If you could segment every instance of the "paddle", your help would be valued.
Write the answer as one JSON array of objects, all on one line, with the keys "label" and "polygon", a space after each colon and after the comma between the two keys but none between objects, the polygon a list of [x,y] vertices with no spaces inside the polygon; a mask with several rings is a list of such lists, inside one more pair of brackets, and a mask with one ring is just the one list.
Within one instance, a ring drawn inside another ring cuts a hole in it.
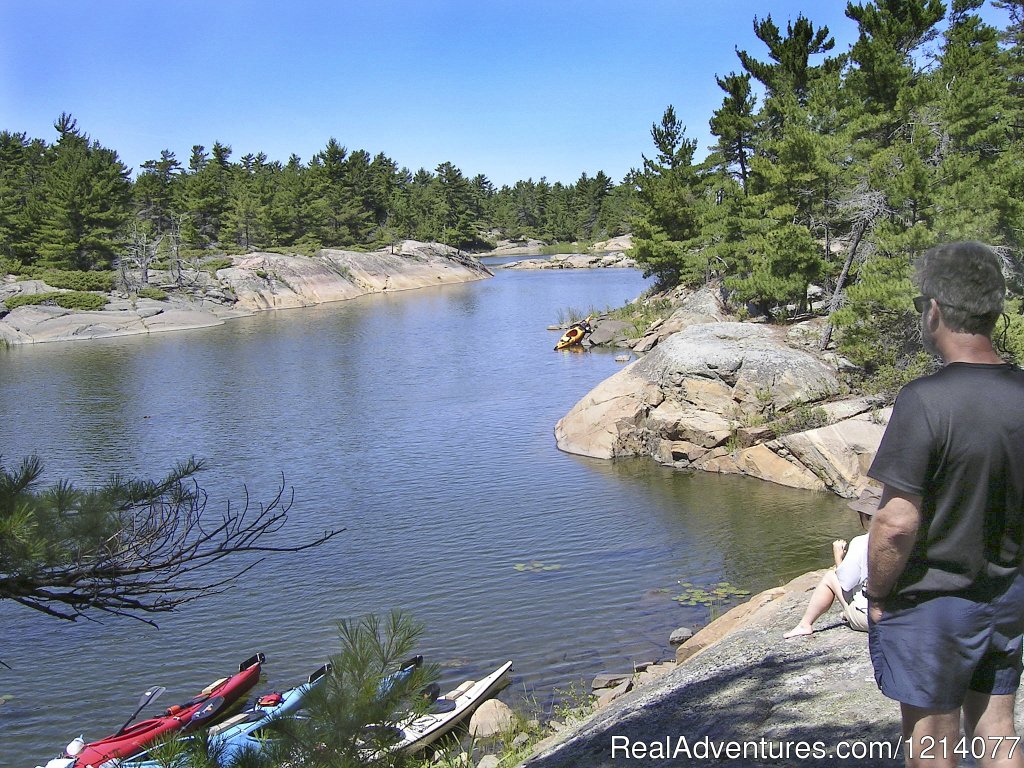
[{"label": "paddle", "polygon": [[224,696],[217,696],[207,700],[205,704],[193,714],[189,722],[189,729],[194,725],[200,724],[218,714],[224,707],[226,701]]},{"label": "paddle", "polygon": [[154,701],[166,691],[166,688],[162,686],[156,686],[146,690],[141,697],[137,708],[124,724],[117,732],[118,735],[124,732],[130,724],[146,706]]}]

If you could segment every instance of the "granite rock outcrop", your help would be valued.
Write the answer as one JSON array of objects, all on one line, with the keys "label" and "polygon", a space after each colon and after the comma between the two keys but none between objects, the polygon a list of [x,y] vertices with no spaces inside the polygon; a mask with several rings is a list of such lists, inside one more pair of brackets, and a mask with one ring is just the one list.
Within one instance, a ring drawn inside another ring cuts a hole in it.
[{"label": "granite rock outcrop", "polygon": [[791,346],[783,330],[762,324],[727,322],[697,322],[664,338],[648,353],[603,382],[579,401],[555,427],[556,444],[566,452],[606,459],[627,456],[649,456],[667,465],[724,473],[740,473],[792,487],[813,490],[829,490],[847,497],[856,496],[867,482],[864,475],[884,430],[888,413],[868,398],[836,399],[842,387],[836,371],[811,352]]}]

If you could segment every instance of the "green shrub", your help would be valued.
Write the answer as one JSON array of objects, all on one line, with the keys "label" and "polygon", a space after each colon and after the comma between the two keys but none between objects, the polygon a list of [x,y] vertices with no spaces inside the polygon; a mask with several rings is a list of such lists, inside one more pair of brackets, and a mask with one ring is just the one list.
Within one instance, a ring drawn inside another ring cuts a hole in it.
[{"label": "green shrub", "polygon": [[163,289],[150,286],[140,288],[137,294],[139,298],[151,299],[153,300],[162,301],[167,299],[168,295]]},{"label": "green shrub", "polygon": [[69,292],[50,292],[35,294],[21,294],[7,299],[4,304],[12,310],[18,307],[28,305],[51,305],[74,310],[90,311],[100,309],[107,304],[107,298],[99,294],[79,291],[71,291]]},{"label": "green shrub", "polygon": [[886,402],[891,404],[902,387],[913,380],[935,372],[938,368],[938,364],[935,358],[922,351],[898,364],[889,364],[881,366],[870,374],[853,383],[866,394],[881,396]]},{"label": "green shrub", "polygon": [[558,242],[541,246],[540,253],[547,256],[556,255],[587,254],[592,243],[587,242]]},{"label": "green shrub", "polygon": [[26,268],[16,259],[0,256],[0,276],[5,275],[23,275]]},{"label": "green shrub", "polygon": [[801,405],[773,422],[770,425],[774,434],[779,437],[789,434],[796,433],[827,426],[830,422],[827,412],[823,408],[806,405]]},{"label": "green shrub", "polygon": [[111,292],[114,287],[115,273],[111,271],[80,271],[49,269],[39,272],[37,277],[52,287],[66,289],[74,291],[92,291]]},{"label": "green shrub", "polygon": [[632,332],[626,331],[627,338],[641,338],[655,321],[667,319],[676,308],[669,299],[645,299],[637,302],[632,302],[611,312],[609,317],[631,323],[634,327]]},{"label": "green shrub", "polygon": [[215,278],[217,270],[228,268],[234,265],[233,259],[229,257],[212,258],[202,264],[202,268]]}]

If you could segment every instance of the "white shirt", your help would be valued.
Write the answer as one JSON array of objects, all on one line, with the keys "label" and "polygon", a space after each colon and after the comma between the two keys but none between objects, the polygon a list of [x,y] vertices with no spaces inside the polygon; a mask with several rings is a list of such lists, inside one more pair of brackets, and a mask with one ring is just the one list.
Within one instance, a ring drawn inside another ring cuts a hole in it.
[{"label": "white shirt", "polygon": [[849,542],[846,555],[836,569],[836,575],[840,585],[846,595],[852,594],[852,599],[847,599],[851,606],[866,613],[868,606],[868,601],[863,591],[868,577],[867,558],[868,535],[864,534],[854,538]]}]

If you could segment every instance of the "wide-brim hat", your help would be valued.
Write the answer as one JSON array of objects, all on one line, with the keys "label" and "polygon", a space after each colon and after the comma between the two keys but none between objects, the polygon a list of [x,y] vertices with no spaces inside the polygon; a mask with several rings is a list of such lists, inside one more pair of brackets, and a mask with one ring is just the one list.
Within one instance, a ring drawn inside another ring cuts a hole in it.
[{"label": "wide-brim hat", "polygon": [[874,486],[867,486],[860,494],[857,499],[852,500],[846,505],[852,510],[870,516],[874,515],[877,511],[881,500],[881,489]]}]

